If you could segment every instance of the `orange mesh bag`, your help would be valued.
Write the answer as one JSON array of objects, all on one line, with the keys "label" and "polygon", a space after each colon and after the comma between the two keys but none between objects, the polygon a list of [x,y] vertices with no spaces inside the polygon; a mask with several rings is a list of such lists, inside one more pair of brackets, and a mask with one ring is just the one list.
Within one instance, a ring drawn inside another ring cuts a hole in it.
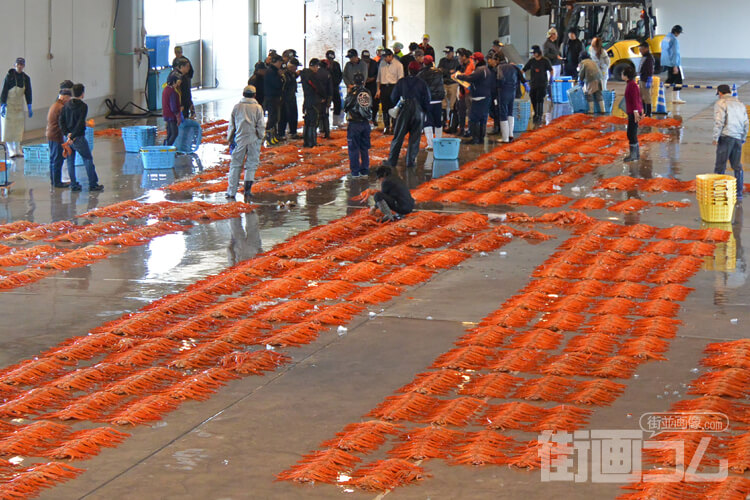
[{"label": "orange mesh bag", "polygon": [[262,375],[268,371],[273,371],[280,366],[289,362],[293,359],[289,356],[271,351],[266,350],[249,352],[236,351],[223,356],[220,361],[222,368],[241,374]]},{"label": "orange mesh bag", "polygon": [[310,320],[301,323],[287,326],[273,331],[263,338],[257,342],[267,346],[284,347],[296,347],[308,344],[312,342],[318,338],[318,333],[325,328],[321,323]]},{"label": "orange mesh bag", "polygon": [[65,459],[80,460],[87,459],[99,454],[103,447],[107,447],[114,448],[131,435],[105,427],[99,428],[89,429],[75,432],[69,435],[63,443],[59,446],[43,453],[43,456],[56,459]]},{"label": "orange mesh bag", "polygon": [[503,372],[532,372],[539,366],[546,357],[545,353],[541,351],[526,349],[513,349],[515,350],[501,351],[499,352],[496,359],[490,362],[488,367],[494,371]]},{"label": "orange mesh bag", "polygon": [[529,380],[521,385],[514,394],[513,397],[522,399],[531,400],[554,401],[563,402],[567,400],[567,394],[577,388],[578,382],[572,379],[560,376],[553,375],[549,375],[541,378]]},{"label": "orange mesh bag", "polygon": [[630,356],[643,359],[658,360],[667,360],[661,353],[668,351],[669,346],[668,342],[656,337],[646,336],[639,336],[625,341],[620,349],[619,355]]},{"label": "orange mesh bag", "polygon": [[579,383],[578,390],[568,397],[568,402],[578,404],[601,406],[606,406],[611,404],[625,389],[625,385],[606,380],[597,379]]},{"label": "orange mesh bag", "polygon": [[[378,281],[389,284],[387,286],[396,285],[414,285],[425,282],[431,278],[435,271],[425,269],[415,265],[403,268],[378,279]],[[400,293],[400,288],[399,291],[396,295]],[[350,298],[347,300],[354,300]]]},{"label": "orange mesh bag", "polygon": [[484,347],[471,345],[473,346],[468,346],[455,348],[440,356],[434,361],[430,368],[445,368],[469,370],[475,370],[485,368],[494,354],[492,350]]},{"label": "orange mesh bag", "polygon": [[463,346],[476,345],[486,347],[496,347],[502,345],[505,341],[505,339],[516,334],[516,331],[508,328],[497,325],[474,328],[465,335],[459,338],[455,345]]},{"label": "orange mesh bag", "polygon": [[166,396],[179,400],[183,400],[190,399],[198,401],[202,401],[206,400],[229,380],[238,376],[229,371],[222,368],[211,368],[187,377],[181,381],[169,387],[163,392]]},{"label": "orange mesh bag", "polygon": [[591,410],[583,409],[567,405],[561,405],[549,409],[546,415],[532,424],[529,429],[536,432],[541,432],[545,430],[558,430],[573,431],[579,429],[588,423],[588,417],[592,412]]}]

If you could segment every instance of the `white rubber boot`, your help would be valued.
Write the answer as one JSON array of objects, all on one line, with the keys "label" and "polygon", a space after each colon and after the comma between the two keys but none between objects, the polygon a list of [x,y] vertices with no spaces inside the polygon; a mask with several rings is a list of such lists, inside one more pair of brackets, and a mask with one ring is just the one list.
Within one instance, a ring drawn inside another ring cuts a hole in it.
[{"label": "white rubber boot", "polygon": [[675,90],[674,89],[673,94],[672,102],[676,104],[684,104],[687,102],[683,100],[682,100],[680,96],[680,90]]},{"label": "white rubber boot", "polygon": [[443,131],[442,127],[436,127],[434,128],[434,132],[435,138],[441,139],[443,135]]},{"label": "white rubber boot", "polygon": [[499,123],[501,139],[497,142],[505,143],[509,142],[509,121],[501,121]]},{"label": "white rubber boot", "polygon": [[513,116],[508,116],[508,131],[509,137],[508,142],[512,142],[514,139],[514,133],[515,117]]},{"label": "white rubber boot", "polygon": [[426,149],[429,150],[433,148],[433,127],[424,127],[424,133],[427,140],[427,144]]}]

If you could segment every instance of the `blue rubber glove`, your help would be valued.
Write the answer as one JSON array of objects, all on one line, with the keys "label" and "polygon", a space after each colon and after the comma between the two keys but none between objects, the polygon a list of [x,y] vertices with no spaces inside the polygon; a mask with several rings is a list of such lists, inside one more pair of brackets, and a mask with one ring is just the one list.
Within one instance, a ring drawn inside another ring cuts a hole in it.
[{"label": "blue rubber glove", "polygon": [[648,78],[646,81],[645,86],[647,89],[651,89],[652,87],[652,77],[648,77]]},{"label": "blue rubber glove", "polygon": [[27,105],[28,113],[29,118],[33,117],[33,113],[31,104],[29,104]]},{"label": "blue rubber glove", "polygon": [[528,82],[527,82],[523,84],[526,92],[528,95],[530,92],[530,86]]},{"label": "blue rubber glove", "polygon": [[5,117],[6,115],[7,105],[5,104],[0,104],[0,116]]},{"label": "blue rubber glove", "polygon": [[236,142],[233,141],[229,146],[229,152],[231,155],[236,148]]}]

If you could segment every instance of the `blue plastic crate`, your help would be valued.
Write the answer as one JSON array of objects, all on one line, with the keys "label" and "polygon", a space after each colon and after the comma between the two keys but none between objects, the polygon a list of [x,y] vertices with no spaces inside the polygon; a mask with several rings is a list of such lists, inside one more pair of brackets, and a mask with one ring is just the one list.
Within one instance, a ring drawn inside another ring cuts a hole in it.
[{"label": "blue plastic crate", "polygon": [[154,170],[144,171],[141,178],[141,187],[145,189],[160,189],[174,182],[175,180],[175,174],[173,169],[162,169],[160,170]]},{"label": "blue plastic crate", "polygon": [[584,113],[588,111],[588,106],[585,95],[583,89],[579,86],[574,86],[568,90],[568,94],[569,102],[571,106],[574,113]]},{"label": "blue plastic crate", "polygon": [[170,66],[170,52],[169,54],[170,38],[168,35],[148,35],[146,38],[146,47],[148,50],[150,65],[150,69],[155,69]]},{"label": "blue plastic crate", "polygon": [[157,128],[154,126],[135,126],[131,127],[123,127],[121,130],[125,151],[131,153],[139,153],[142,147],[154,146],[156,142],[156,134]]},{"label": "blue plastic crate", "polygon": [[602,91],[605,109],[604,111],[600,110],[598,103],[595,103],[595,111],[599,113],[605,113],[610,114],[612,111],[615,98],[615,91],[609,90],[604,90]]},{"label": "blue plastic crate", "polygon": [[[574,113],[588,113],[588,103],[586,95],[580,86],[576,86],[568,91],[570,103]],[[615,97],[615,92],[610,90],[602,91],[605,108],[604,113],[611,113]],[[602,113],[597,102],[594,102],[594,108],[596,113]]]},{"label": "blue plastic crate", "polygon": [[149,146],[141,148],[140,153],[144,170],[165,169],[173,168],[176,151],[175,146]]},{"label": "blue plastic crate", "polygon": [[531,105],[529,100],[515,100],[513,113],[514,119],[513,133],[524,132],[528,130],[528,126],[531,118]]},{"label": "blue plastic crate", "polygon": [[35,144],[31,145],[27,145],[22,147],[25,163],[49,163],[50,159],[50,152],[48,144]]},{"label": "blue plastic crate", "polygon": [[[49,144],[45,143],[22,146],[25,162],[40,163],[49,163],[50,159],[50,155]],[[94,130],[90,127],[86,127],[85,132],[85,137],[89,145],[90,150],[93,152],[94,148]],[[75,166],[83,166],[83,160],[80,155],[76,154],[75,159]]]},{"label": "blue plastic crate", "polygon": [[561,76],[554,79],[557,80],[564,80],[562,81],[551,81],[551,98],[553,103],[565,103],[569,101],[568,94],[568,90],[573,87],[573,82],[571,76]]},{"label": "blue plastic crate", "polygon": [[174,144],[178,152],[187,154],[196,152],[201,143],[202,137],[202,130],[200,124],[194,120],[188,120],[186,119],[180,124],[179,129],[178,136]]},{"label": "blue plastic crate", "polygon": [[460,148],[461,140],[457,138],[435,138],[433,141],[433,154],[435,159],[440,160],[454,160],[458,158]]}]

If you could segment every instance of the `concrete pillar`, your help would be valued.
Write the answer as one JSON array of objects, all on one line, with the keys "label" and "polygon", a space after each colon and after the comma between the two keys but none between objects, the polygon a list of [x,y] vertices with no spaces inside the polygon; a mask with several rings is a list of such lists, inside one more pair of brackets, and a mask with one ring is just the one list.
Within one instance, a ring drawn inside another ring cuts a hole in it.
[{"label": "concrete pillar", "polygon": [[143,76],[146,72],[147,59],[134,54],[134,49],[144,47],[144,36],[143,19],[144,13],[143,0],[120,0],[116,14],[115,27],[116,32],[114,72],[115,80],[115,101],[121,108],[131,101],[145,107],[145,97],[143,89]]}]

